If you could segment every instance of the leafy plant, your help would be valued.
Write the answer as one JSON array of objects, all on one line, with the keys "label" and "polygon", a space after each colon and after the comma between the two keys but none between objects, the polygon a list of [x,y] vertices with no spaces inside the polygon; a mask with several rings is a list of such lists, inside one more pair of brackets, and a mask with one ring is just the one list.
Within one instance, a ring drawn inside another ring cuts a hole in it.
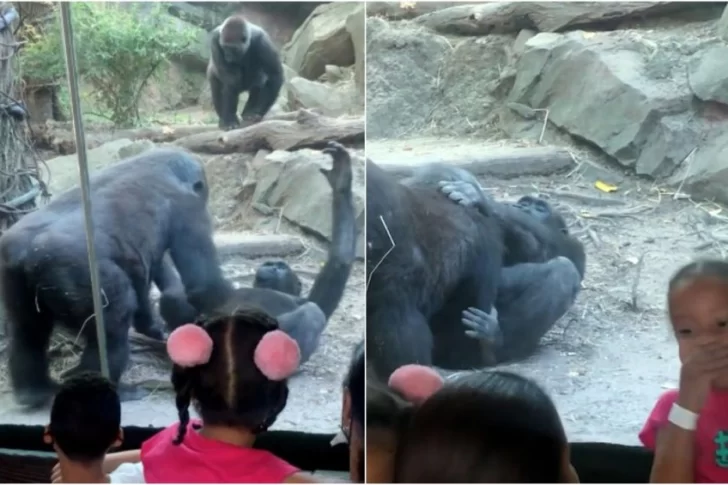
[{"label": "leafy plant", "polygon": [[[137,124],[139,120],[139,107],[142,91],[166,60],[183,53],[196,38],[195,30],[167,14],[163,3],[153,3],[73,2],[72,9],[73,33],[78,62],[79,75],[90,88],[90,96],[96,106],[106,112],[115,125],[125,127]],[[25,37],[28,41],[22,52],[22,66],[25,77],[36,81],[57,80],[65,77],[65,63],[60,25],[60,21],[57,17],[41,33],[31,32]]]}]

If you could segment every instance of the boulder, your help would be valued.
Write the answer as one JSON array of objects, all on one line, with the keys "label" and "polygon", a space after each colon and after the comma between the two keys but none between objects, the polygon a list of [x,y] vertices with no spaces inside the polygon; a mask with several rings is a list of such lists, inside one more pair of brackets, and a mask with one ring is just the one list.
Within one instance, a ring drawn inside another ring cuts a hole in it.
[{"label": "boulder", "polygon": [[325,66],[329,64],[348,66],[355,64],[355,51],[351,36],[347,28],[347,19],[362,8],[361,4],[357,2],[337,2],[318,6],[296,31],[291,39],[283,49],[284,62],[293,69],[301,76],[310,80],[315,80],[325,72]]},{"label": "boulder", "polygon": [[713,130],[712,135],[707,137],[706,141],[698,146],[691,146],[690,148],[696,148],[689,160],[667,181],[674,187],[679,187],[682,192],[689,193],[697,198],[712,199],[728,205],[728,128],[725,124],[722,129]]},{"label": "boulder", "polygon": [[728,41],[728,7],[725,7],[723,11],[722,15],[718,21],[717,20],[716,29],[718,34],[723,41]]},{"label": "boulder", "polygon": [[728,46],[719,45],[698,53],[694,55],[689,64],[688,73],[688,79],[690,88],[695,96],[704,101],[712,101],[724,104],[728,104],[728,64],[726,61],[728,54]]},{"label": "boulder", "polygon": [[575,31],[566,34],[542,33],[527,40],[523,54],[518,61],[515,83],[509,95],[509,101],[537,109],[548,109],[548,120],[573,136],[593,144],[624,166],[634,168],[638,174],[659,177],[671,174],[698,142],[703,127],[691,111],[693,97],[688,85],[686,71],[679,55],[690,55],[690,49],[698,50],[700,46],[681,45],[678,53],[675,47],[648,42],[635,33],[627,31],[596,33]]},{"label": "boulder", "polygon": [[355,60],[354,71],[355,69],[354,79],[360,94],[363,96],[365,89],[365,59],[366,55],[365,48],[365,12],[366,4],[361,2],[358,9],[351,12],[346,20],[346,28],[351,38],[354,48]]},{"label": "boulder", "polygon": [[[284,218],[307,231],[313,233],[330,241],[332,228],[332,191],[327,181],[320,172],[320,168],[330,168],[330,157],[314,150],[304,149],[295,152],[277,151],[268,154],[250,179],[257,180],[252,199],[253,204],[260,204],[264,206],[282,208]],[[364,163],[362,158],[353,154],[352,159],[354,175],[353,188],[358,231],[360,231],[358,245],[361,250],[356,256],[363,257],[364,216],[365,198]]]},{"label": "boulder", "polygon": [[[127,157],[146,151],[150,147],[144,142],[135,142],[129,139],[119,139],[104,144],[96,148],[87,151],[88,168],[91,173],[111,165]],[[50,181],[49,190],[53,195],[57,195],[73,187],[80,185],[77,154],[57,157],[47,160],[46,163],[52,175]]]},{"label": "boulder", "polygon": [[289,109],[294,110],[299,108],[316,109],[326,116],[336,117],[347,114],[353,114],[363,111],[363,107],[357,106],[356,86],[352,80],[334,85],[311,81],[301,77],[293,78],[287,87],[289,104]]},{"label": "boulder", "polygon": [[366,23],[367,60],[366,71],[367,138],[394,138],[401,137],[409,132],[418,132],[425,128],[433,108],[437,103],[439,92],[437,83],[438,75],[445,57],[451,50],[450,45],[445,38],[422,28],[403,25],[392,26],[380,18],[369,17]]}]

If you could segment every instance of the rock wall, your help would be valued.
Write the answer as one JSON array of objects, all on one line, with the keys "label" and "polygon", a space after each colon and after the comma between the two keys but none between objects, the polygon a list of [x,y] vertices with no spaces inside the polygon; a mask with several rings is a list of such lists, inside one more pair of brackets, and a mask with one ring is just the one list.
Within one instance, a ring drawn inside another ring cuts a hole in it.
[{"label": "rock wall", "polygon": [[549,128],[564,134],[573,142],[584,143],[634,173],[677,184],[698,197],[714,197],[728,203],[728,68],[723,57],[728,51],[724,38],[728,35],[728,14],[722,16],[723,4],[689,4],[665,2],[658,4],[531,3],[513,4],[506,2],[495,4],[463,5],[428,12],[405,21],[388,21],[380,13],[367,19],[367,128],[369,138],[422,135],[526,137],[527,126],[542,125],[546,112]]}]

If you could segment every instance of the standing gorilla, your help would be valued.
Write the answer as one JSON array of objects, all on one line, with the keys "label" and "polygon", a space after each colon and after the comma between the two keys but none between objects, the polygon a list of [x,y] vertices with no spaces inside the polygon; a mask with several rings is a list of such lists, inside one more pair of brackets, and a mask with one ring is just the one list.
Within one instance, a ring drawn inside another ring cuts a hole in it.
[{"label": "standing gorilla", "polygon": [[211,38],[211,56],[207,70],[207,77],[210,84],[213,104],[219,119],[219,128],[224,129],[232,129],[241,125],[236,113],[240,94],[246,90],[249,96],[241,115],[244,124],[252,124],[259,121],[265,116],[276,101],[283,83],[283,68],[278,51],[265,31],[240,15],[235,15],[228,18],[218,27],[213,30]]},{"label": "standing gorilla", "polygon": [[[426,183],[428,173],[421,172],[400,183],[373,162],[367,160],[367,179],[367,358],[378,378],[386,381],[393,370],[405,364],[439,365],[439,354],[444,352],[456,354],[464,367],[479,367],[491,362],[488,346],[479,341],[468,338],[459,322],[463,312],[469,307],[490,310],[495,303],[500,276],[503,252],[501,231],[495,219],[471,207],[459,207],[438,191],[436,177],[433,188]],[[500,333],[493,319],[493,333],[488,337],[497,341]]]},{"label": "standing gorilla", "polygon": [[[168,250],[187,291],[199,294],[215,295],[225,286],[212,237],[211,219],[207,211],[208,187],[202,164],[182,150],[157,149],[93,173],[90,184],[97,256],[104,307],[108,360],[111,380],[117,384],[129,361],[128,331],[132,326],[141,333],[160,338],[163,332],[154,324],[149,298],[151,279],[163,288],[167,283],[158,278],[163,256]],[[0,237],[0,290],[10,329],[10,377],[17,400],[25,406],[41,406],[54,394],[56,385],[50,378],[47,352],[51,333],[57,322],[86,340],[79,364],[65,373],[64,378],[86,370],[100,370],[100,360],[91,292],[81,193],[78,186],[60,195],[47,205],[25,216]],[[123,400],[140,398],[140,390],[129,388],[120,390]]]},{"label": "standing gorilla", "polygon": [[[171,329],[197,318],[200,312],[210,315],[231,314],[239,307],[256,306],[278,319],[281,329],[297,341],[301,351],[301,363],[306,362],[317,349],[321,335],[343,296],[355,257],[357,232],[352,190],[352,171],[350,154],[342,145],[330,141],[324,152],[333,158],[332,170],[320,169],[332,189],[332,238],[327,261],[317,276],[307,297],[301,297],[302,284],[298,276],[284,261],[271,261],[263,263],[257,270],[253,287],[233,288],[231,284],[222,292],[212,295],[208,293],[197,294],[188,291],[186,295],[182,286],[165,277],[166,288],[161,288],[160,311],[162,317]],[[170,266],[164,266],[165,274],[174,274]]]}]

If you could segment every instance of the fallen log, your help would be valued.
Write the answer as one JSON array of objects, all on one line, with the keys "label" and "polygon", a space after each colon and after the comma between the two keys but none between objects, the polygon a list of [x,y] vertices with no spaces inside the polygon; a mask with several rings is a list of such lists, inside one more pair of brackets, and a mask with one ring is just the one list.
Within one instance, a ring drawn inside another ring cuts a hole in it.
[{"label": "fallen log", "polygon": [[273,234],[267,235],[244,234],[224,232],[219,232],[214,234],[213,238],[217,251],[221,258],[238,257],[243,257],[247,259],[251,259],[263,257],[278,257],[283,258],[302,254],[306,248],[300,238],[288,235],[277,235]]},{"label": "fallen log", "polygon": [[444,34],[479,36],[493,34],[509,34],[516,33],[523,29],[529,29],[541,32],[560,32],[589,27],[597,27],[638,17],[648,17],[692,11],[698,8],[709,6],[711,2],[620,2],[493,2],[474,5],[464,5],[452,7],[422,15],[416,18],[414,22]]},{"label": "fallen log", "polygon": [[485,147],[482,154],[471,156],[454,157],[402,158],[386,158],[373,161],[384,170],[398,178],[408,177],[418,168],[431,163],[442,163],[459,167],[469,171],[476,176],[482,176],[507,179],[523,176],[544,176],[564,172],[574,168],[575,164],[573,157],[567,150],[559,147],[492,147]]},{"label": "fallen log", "polygon": [[424,2],[420,1],[414,2],[403,2],[397,1],[395,2],[366,2],[366,9],[367,16],[378,17],[382,17],[388,20],[404,20],[413,19],[422,15],[460,5],[473,4],[482,2]]},{"label": "fallen log", "polygon": [[333,118],[320,115],[312,111],[301,109],[295,112],[295,120],[283,120],[279,119],[265,120],[251,126],[222,133],[204,133],[179,139],[174,144],[193,152],[211,154],[254,153],[261,149],[270,150],[293,150],[303,148],[321,148],[327,141],[336,141],[347,144],[364,142],[365,118],[361,117]]},{"label": "fallen log", "polygon": [[[86,148],[89,150],[118,139],[129,139],[134,141],[146,139],[156,143],[170,143],[179,139],[206,133],[218,134],[223,133],[216,124],[206,124],[202,125],[179,125],[146,127],[130,129],[112,130],[87,129],[86,136]],[[71,123],[59,123],[53,122],[49,123],[31,125],[32,138],[38,148],[52,150],[62,155],[76,154],[75,138],[73,132],[73,127]],[[297,119],[298,113],[294,111],[279,114],[266,117],[264,121],[293,121]]]}]

